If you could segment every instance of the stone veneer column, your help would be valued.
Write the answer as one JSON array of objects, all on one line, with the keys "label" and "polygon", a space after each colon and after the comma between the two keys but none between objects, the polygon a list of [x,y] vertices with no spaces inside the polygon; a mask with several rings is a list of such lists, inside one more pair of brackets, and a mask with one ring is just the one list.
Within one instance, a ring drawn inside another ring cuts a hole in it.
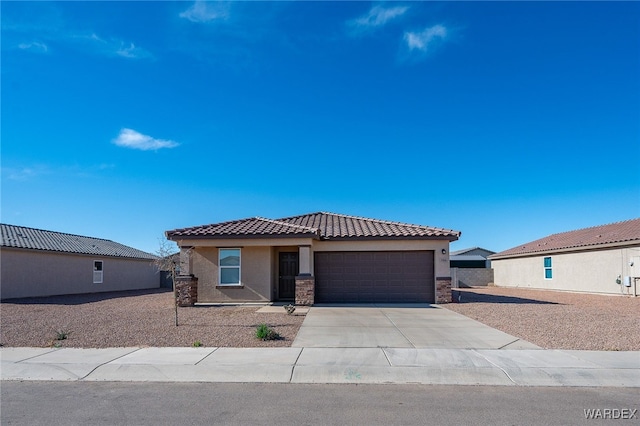
[{"label": "stone veneer column", "polygon": [[311,306],[314,304],[315,290],[315,278],[311,275],[300,275],[295,278],[295,305]]},{"label": "stone veneer column", "polygon": [[193,306],[197,301],[197,291],[198,279],[193,275],[180,275],[176,277],[175,292],[176,304],[181,307]]},{"label": "stone veneer column", "polygon": [[452,303],[451,281],[451,277],[436,277],[436,304]]}]

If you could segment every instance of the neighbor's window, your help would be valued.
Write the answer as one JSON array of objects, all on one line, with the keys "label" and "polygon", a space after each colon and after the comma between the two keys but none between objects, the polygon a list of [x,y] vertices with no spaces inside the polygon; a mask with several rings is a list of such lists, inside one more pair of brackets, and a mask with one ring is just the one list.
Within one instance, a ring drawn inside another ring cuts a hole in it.
[{"label": "neighbor's window", "polygon": [[545,257],[544,260],[544,269],[545,279],[552,279],[552,258],[550,257]]},{"label": "neighbor's window", "polygon": [[219,249],[219,285],[240,285],[240,270],[241,260],[240,249],[224,248],[226,249]]},{"label": "neighbor's window", "polygon": [[93,283],[103,283],[103,261],[101,261],[95,260],[93,266]]}]

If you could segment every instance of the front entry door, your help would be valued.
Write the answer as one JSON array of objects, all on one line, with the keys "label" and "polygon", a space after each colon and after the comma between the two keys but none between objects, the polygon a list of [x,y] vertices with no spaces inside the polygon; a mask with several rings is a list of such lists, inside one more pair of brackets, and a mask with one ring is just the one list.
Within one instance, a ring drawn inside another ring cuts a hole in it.
[{"label": "front entry door", "polygon": [[299,273],[299,258],[297,252],[279,252],[279,299],[295,299],[295,278]]}]

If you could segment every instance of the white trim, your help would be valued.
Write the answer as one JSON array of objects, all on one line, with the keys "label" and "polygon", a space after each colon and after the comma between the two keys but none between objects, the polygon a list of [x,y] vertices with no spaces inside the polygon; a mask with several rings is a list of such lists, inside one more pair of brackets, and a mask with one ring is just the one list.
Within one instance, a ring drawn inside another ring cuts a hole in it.
[{"label": "white trim", "polygon": [[[242,269],[241,267],[242,261],[241,248],[237,247],[225,247],[218,249],[218,286],[237,286],[242,285],[242,280],[241,273]],[[220,264],[221,258],[221,250],[238,250],[238,266],[223,266]],[[222,283],[222,269],[238,269],[238,283]]]},{"label": "white trim", "polygon": [[[552,256],[543,256],[543,267],[544,279],[547,280],[552,280],[553,278],[553,263]],[[550,265],[552,266],[547,267],[545,264],[545,262],[548,257],[550,260]],[[547,275],[546,272],[548,269],[551,273],[551,277],[549,278],[545,275]]]},{"label": "white trim", "polygon": [[[102,260],[94,260],[93,263],[93,283],[96,284],[101,284],[103,283],[104,273],[104,261]],[[96,267],[97,262],[100,262],[100,270],[97,270]]]}]

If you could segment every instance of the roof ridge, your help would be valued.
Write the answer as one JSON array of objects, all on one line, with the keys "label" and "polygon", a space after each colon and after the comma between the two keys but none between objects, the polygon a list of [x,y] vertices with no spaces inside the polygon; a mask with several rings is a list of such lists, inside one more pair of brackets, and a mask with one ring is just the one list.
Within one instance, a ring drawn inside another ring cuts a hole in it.
[{"label": "roof ridge", "polygon": [[552,237],[557,235],[561,235],[576,232],[590,230],[597,228],[601,228],[614,225],[621,225],[621,224],[640,220],[640,218],[635,218],[604,224],[591,226],[567,231],[559,232],[552,234],[540,238],[538,239],[543,239]]},{"label": "roof ridge", "polygon": [[111,240],[107,239],[98,237],[94,237],[83,235],[64,232],[55,231],[31,227],[19,225],[13,225],[4,223],[0,223],[0,225],[8,227],[17,228],[21,228],[29,230],[44,232],[75,237],[88,238],[88,239],[104,241],[114,243],[121,244]]},{"label": "roof ridge", "polygon": [[125,258],[148,259],[155,258],[155,255],[119,242],[108,239],[76,234],[10,224],[0,223],[2,230],[1,243],[2,247],[14,249],[24,249],[53,252],[103,256],[109,256]]},{"label": "roof ridge", "polygon": [[229,220],[217,223],[210,223],[188,227],[178,228],[167,231],[165,232],[178,232],[190,229],[210,227],[224,225],[232,223],[236,223],[248,220],[255,219],[260,219],[262,218],[254,217],[249,217],[245,218],[232,220]]},{"label": "roof ridge", "polygon": [[267,221],[276,224],[292,227],[309,231],[316,233],[318,232],[318,228],[309,227],[290,223],[281,221],[279,220],[257,216],[252,219],[255,219]]},{"label": "roof ridge", "polygon": [[[371,218],[360,216],[349,215],[322,211],[317,213],[336,216],[347,218],[365,220],[380,223],[388,224],[405,226],[417,228],[432,228],[430,229],[458,232],[451,229],[430,226],[428,225],[421,225],[403,222]],[[312,213],[308,215],[314,214],[318,214],[316,213]],[[307,216],[305,215],[299,215],[302,216]]]}]

